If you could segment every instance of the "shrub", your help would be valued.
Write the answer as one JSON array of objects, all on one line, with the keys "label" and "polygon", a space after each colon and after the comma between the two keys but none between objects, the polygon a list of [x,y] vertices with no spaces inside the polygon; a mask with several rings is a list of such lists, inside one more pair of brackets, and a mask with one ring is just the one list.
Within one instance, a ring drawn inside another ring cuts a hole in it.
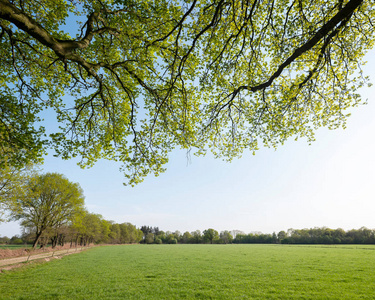
[{"label": "shrub", "polygon": [[13,238],[15,239],[11,239],[10,243],[15,245],[19,245],[23,244],[23,240],[19,238]]}]

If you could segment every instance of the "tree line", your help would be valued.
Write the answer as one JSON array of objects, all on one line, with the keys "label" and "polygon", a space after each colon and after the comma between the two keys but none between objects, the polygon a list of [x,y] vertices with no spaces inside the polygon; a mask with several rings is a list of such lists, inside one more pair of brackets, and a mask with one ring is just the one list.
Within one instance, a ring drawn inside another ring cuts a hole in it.
[{"label": "tree line", "polygon": [[219,233],[217,230],[210,228],[203,231],[198,230],[190,232],[187,231],[183,233],[178,231],[172,232],[170,231],[164,232],[157,227],[143,226],[140,228],[143,233],[143,238],[141,243],[150,244],[205,244],[249,244],[253,243],[260,244],[375,244],[375,229],[370,229],[363,227],[346,231],[340,228],[336,229],[332,229],[325,227],[318,227],[307,229],[290,229],[276,233],[269,234],[269,233],[254,232],[247,234],[238,230],[234,230],[230,231],[226,230]]},{"label": "tree line", "polygon": [[63,246],[68,242],[73,246],[79,245],[83,246],[93,243],[137,243],[142,239],[143,233],[130,223],[123,223],[119,224],[112,221],[105,220],[101,215],[88,212],[85,207],[83,191],[79,184],[69,181],[64,175],[57,173],[49,173],[41,174],[32,167],[20,169],[11,167],[0,169],[0,211],[1,221],[10,220],[20,221],[23,233],[21,238],[22,242],[31,242],[34,249],[38,246],[43,247],[50,243],[52,247]]},{"label": "tree line", "polygon": [[197,230],[190,232],[187,231],[183,233],[177,230],[173,232],[169,231],[165,231],[159,230],[159,227],[155,227],[143,225],[140,229],[143,233],[143,238],[141,243],[148,244],[200,244],[205,243],[214,244],[225,244],[232,243],[233,239],[233,234],[229,231],[223,231],[219,233],[217,230],[210,228],[203,231]]},{"label": "tree line", "polygon": [[364,227],[347,231],[340,228],[336,229],[325,228],[293,229],[270,234],[265,234],[258,232],[246,234],[240,231],[218,231],[212,228],[207,229],[202,232],[198,230],[191,232],[164,232],[157,227],[143,226],[139,229],[129,223],[123,223],[119,224],[112,221],[105,220],[101,215],[88,212],[84,206],[84,198],[83,191],[79,184],[69,181],[64,175],[56,173],[49,173],[41,174],[32,167],[26,167],[19,169],[10,166],[0,169],[0,215],[3,219],[14,220],[19,220],[23,230],[22,241],[32,241],[33,248],[50,244],[54,247],[58,245],[63,246],[68,242],[73,246],[79,245],[83,246],[93,243],[106,243],[121,244],[128,243],[163,244],[192,243],[196,244],[205,243],[215,244],[242,243],[320,244],[375,244],[375,231]]},{"label": "tree line", "polygon": [[358,229],[353,229],[346,231],[340,228],[336,229],[332,229],[325,227],[314,227],[316,228],[304,229],[288,229],[288,232],[280,231],[277,235],[275,232],[271,234],[254,233],[246,234],[238,234],[232,243],[265,243],[270,244],[270,243],[293,244],[375,244],[375,229],[369,229],[365,227],[362,227]]},{"label": "tree line", "polygon": [[[152,244],[250,244],[362,244],[375,244],[375,229],[370,229],[363,227],[346,231],[340,228],[336,229],[332,229],[325,227],[318,227],[307,229],[290,229],[276,233],[269,234],[269,233],[254,232],[247,234],[239,230],[223,231],[219,232],[211,228],[202,231],[196,230],[191,232],[169,231],[160,230],[159,227],[155,227],[143,225],[139,230],[133,225],[129,223],[121,223],[121,224],[106,220],[100,215],[86,212],[86,213],[79,224],[75,223],[62,227],[58,230],[48,230],[44,232],[40,239],[40,246],[44,246],[48,243],[54,247],[57,245],[64,246],[65,243],[70,243],[71,246],[84,246],[92,243],[99,244],[103,243],[110,244],[129,244],[133,243]],[[11,238],[5,237],[0,237],[0,244],[21,244],[30,243],[35,240],[35,233],[25,227],[21,236],[16,235]]]},{"label": "tree line", "polygon": [[[72,247],[82,246],[86,246],[90,244],[130,244],[142,242],[143,235],[142,231],[136,228],[136,226],[130,223],[114,223],[116,222],[106,220],[99,214],[90,213],[86,211],[79,223],[71,223],[61,227],[44,231],[39,239],[38,246],[43,247],[50,244],[53,248],[57,246],[63,246],[68,244]],[[16,235],[10,238],[5,236],[0,238],[0,244],[34,244],[36,235],[32,228],[23,227],[22,234],[20,235]]]}]

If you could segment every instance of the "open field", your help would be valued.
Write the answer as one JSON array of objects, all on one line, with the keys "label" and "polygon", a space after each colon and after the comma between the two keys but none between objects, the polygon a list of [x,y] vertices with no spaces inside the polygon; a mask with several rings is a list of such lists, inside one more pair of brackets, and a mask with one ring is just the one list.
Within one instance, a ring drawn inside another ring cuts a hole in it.
[{"label": "open field", "polygon": [[97,247],[82,253],[68,256],[45,264],[35,264],[0,275],[0,299],[184,299],[313,299],[375,299],[375,246],[299,246],[277,245],[128,245],[126,246],[109,246]]}]

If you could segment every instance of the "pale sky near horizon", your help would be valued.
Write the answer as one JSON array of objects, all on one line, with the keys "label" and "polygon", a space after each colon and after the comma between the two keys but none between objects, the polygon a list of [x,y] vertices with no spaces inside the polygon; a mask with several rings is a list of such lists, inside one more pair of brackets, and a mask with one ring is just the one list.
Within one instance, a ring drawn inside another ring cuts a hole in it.
[{"label": "pale sky near horizon", "polygon": [[[213,228],[219,231],[236,229],[246,232],[259,231],[266,233],[278,232],[282,230],[318,227],[342,228],[346,230],[361,227],[375,228],[375,160],[374,156],[375,142],[375,86],[361,90],[362,97],[368,100],[368,104],[352,109],[352,116],[348,119],[347,128],[331,131],[325,128],[318,130],[315,141],[309,146],[305,140],[291,140],[276,150],[265,148],[260,149],[254,157],[250,152],[244,153],[243,157],[230,163],[215,159],[209,155],[205,157],[192,157],[188,160],[184,151],[176,151],[171,155],[166,172],[158,177],[150,176],[142,183],[133,188],[121,185],[125,180],[116,163],[108,161],[100,161],[93,168],[82,170],[72,161],[64,161],[51,155],[46,157],[43,172],[60,172],[74,182],[79,182],[84,191],[86,206],[90,212],[102,214],[104,218],[118,223],[129,222],[139,227],[143,225],[156,226],[165,231],[192,231]],[[21,232],[18,222],[0,224],[0,236],[12,236]],[[366,75],[370,75],[372,83],[375,83],[375,52],[373,49],[366,57],[368,63],[364,68]]]}]

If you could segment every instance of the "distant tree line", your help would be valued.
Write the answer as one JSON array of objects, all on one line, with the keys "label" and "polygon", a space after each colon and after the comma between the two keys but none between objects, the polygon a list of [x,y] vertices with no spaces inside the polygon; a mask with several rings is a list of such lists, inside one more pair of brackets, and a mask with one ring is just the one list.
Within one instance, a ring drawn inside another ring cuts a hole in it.
[{"label": "distant tree line", "polygon": [[353,229],[346,231],[340,228],[336,229],[332,229],[324,227],[322,228],[300,229],[301,230],[293,229],[289,229],[285,237],[281,241],[281,243],[290,244],[375,244],[375,230],[364,227],[357,229]]},{"label": "distant tree line", "polygon": [[307,229],[290,229],[287,231],[281,231],[278,233],[266,234],[259,232],[254,232],[247,234],[239,230],[225,231],[219,232],[211,228],[207,229],[202,232],[198,230],[191,232],[186,231],[183,234],[178,231],[173,232],[169,231],[165,232],[156,227],[146,226],[140,228],[143,233],[143,237],[141,243],[150,244],[226,244],[234,243],[235,244],[249,244],[253,243],[260,244],[375,244],[375,230],[364,227],[358,229],[354,229],[346,231],[340,228],[336,229],[332,229],[325,227],[318,227]]},{"label": "distant tree line", "polygon": [[265,243],[269,244],[273,243],[290,244],[375,244],[375,230],[362,227],[359,229],[353,229],[346,231],[340,228],[336,229],[332,229],[325,227],[314,227],[316,228],[304,229],[290,229],[286,232],[281,230],[277,235],[276,233],[268,234],[257,233],[243,234],[238,234],[232,243]]},{"label": "distant tree line", "polygon": [[[318,227],[307,229],[291,229],[270,234],[264,234],[260,232],[254,232],[247,234],[238,230],[227,231],[227,230],[219,232],[214,229],[210,228],[203,231],[197,230],[191,232],[169,231],[163,231],[156,227],[143,225],[139,230],[133,225],[129,223],[123,223],[119,224],[112,221],[105,220],[101,215],[90,213],[85,211],[82,217],[75,222],[57,229],[46,230],[40,238],[40,246],[42,247],[49,243],[54,247],[57,245],[64,246],[67,242],[72,246],[84,246],[93,243],[98,244],[102,243],[111,244],[130,244],[134,243],[153,244],[253,244],[375,244],[375,230],[363,227],[346,231],[340,228],[336,229],[332,229],[324,227],[320,228]],[[31,228],[24,227],[22,236],[15,235],[11,238],[5,237],[0,237],[0,244],[21,244],[32,243],[35,239],[35,231]]]},{"label": "distant tree line", "polygon": [[228,231],[219,232],[214,229],[210,228],[203,231],[197,230],[191,232],[185,231],[187,232],[182,233],[178,230],[173,232],[169,231],[163,231],[156,227],[145,226],[140,227],[140,229],[143,233],[143,238],[141,243],[150,244],[206,244],[204,243],[213,244],[227,244],[232,243],[233,239],[232,233]]}]

